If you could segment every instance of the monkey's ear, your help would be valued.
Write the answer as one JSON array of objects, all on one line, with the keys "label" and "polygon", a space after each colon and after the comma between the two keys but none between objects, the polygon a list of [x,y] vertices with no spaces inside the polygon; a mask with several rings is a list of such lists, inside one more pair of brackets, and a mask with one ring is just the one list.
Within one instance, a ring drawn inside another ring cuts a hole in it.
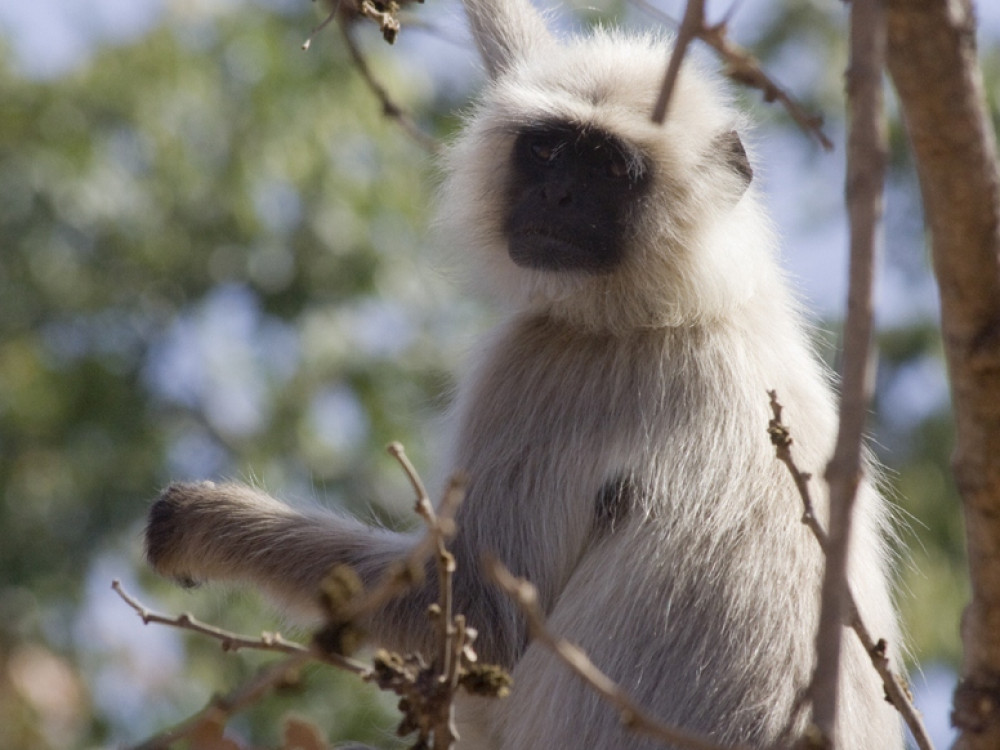
[{"label": "monkey's ear", "polygon": [[725,164],[730,167],[735,174],[743,180],[745,189],[751,183],[753,176],[753,171],[739,134],[734,129],[716,138],[716,145],[723,157]]},{"label": "monkey's ear", "polygon": [[495,79],[533,49],[550,44],[553,40],[540,13],[526,0],[463,0],[473,36],[485,63],[490,79]]}]

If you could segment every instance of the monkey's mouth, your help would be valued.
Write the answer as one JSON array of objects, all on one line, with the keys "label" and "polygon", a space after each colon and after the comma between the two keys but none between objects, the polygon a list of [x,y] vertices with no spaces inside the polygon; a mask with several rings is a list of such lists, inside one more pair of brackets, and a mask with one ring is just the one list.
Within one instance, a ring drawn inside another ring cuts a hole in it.
[{"label": "monkey's mouth", "polygon": [[508,246],[509,255],[516,265],[527,267],[560,270],[574,267],[585,253],[577,244],[564,236],[547,228],[534,227],[516,231],[510,235]]},{"label": "monkey's mouth", "polygon": [[614,265],[606,254],[595,252],[592,247],[578,242],[567,232],[561,232],[550,227],[534,226],[517,230],[509,235],[508,244],[508,253],[513,262],[520,267],[549,271],[582,271],[592,273],[603,273],[611,271]]}]

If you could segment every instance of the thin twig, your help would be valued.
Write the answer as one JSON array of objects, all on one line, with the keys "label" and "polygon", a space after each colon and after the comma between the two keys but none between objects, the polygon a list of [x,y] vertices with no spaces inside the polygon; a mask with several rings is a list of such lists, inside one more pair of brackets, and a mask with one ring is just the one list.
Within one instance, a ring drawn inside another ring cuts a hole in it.
[{"label": "thin twig", "polygon": [[661,92],[653,116],[654,122],[661,122],[666,110],[666,104],[659,101],[669,97],[672,88],[671,71],[680,44],[687,46],[691,36],[699,39],[715,50],[726,64],[726,75],[738,83],[761,91],[766,102],[778,101],[803,131],[813,136],[826,151],[833,150],[833,144],[822,129],[823,121],[821,117],[810,113],[793,97],[766,74],[760,63],[749,51],[731,41],[727,35],[728,15],[721,23],[709,25],[704,16],[704,0],[688,0],[682,22],[678,23],[646,0],[631,0],[636,5],[649,13],[678,27],[678,36]]},{"label": "thin twig", "polygon": [[537,590],[529,581],[515,577],[497,558],[489,557],[484,561],[485,568],[495,583],[501,587],[516,603],[526,618],[533,638],[543,644],[559,657],[570,669],[618,711],[620,722],[629,730],[675,747],[691,750],[743,750],[742,746],[732,745],[721,745],[707,738],[689,731],[663,724],[652,718],[630,698],[622,688],[594,665],[584,651],[577,646],[551,633],[547,628],[544,617],[538,604]]},{"label": "thin twig", "polygon": [[[421,479],[407,456],[401,443],[393,442],[387,447],[387,451],[399,462],[410,480],[417,497],[415,510],[424,520],[428,528],[428,536],[436,548],[440,598],[439,605],[441,609],[439,620],[439,668],[442,673],[447,673],[451,653],[450,642],[454,636],[452,618],[452,579],[455,569],[455,560],[446,547],[446,540],[455,532],[451,518],[436,514]],[[456,476],[452,478],[451,485],[445,495],[444,505],[451,506],[446,509],[449,514],[455,510],[460,499],[456,499],[456,493],[461,492],[462,479]]]},{"label": "thin twig", "polygon": [[457,615],[449,623],[445,638],[441,645],[443,651],[447,651],[444,668],[440,670],[438,680],[446,697],[446,704],[439,713],[437,722],[434,728],[435,750],[450,750],[459,737],[455,720],[454,697],[458,689],[461,672],[461,656],[468,642],[464,615]]},{"label": "thin twig", "polygon": [[[887,696],[894,707],[898,710],[910,730],[919,750],[933,750],[933,746],[919,712],[913,704],[912,697],[904,680],[891,669],[887,654],[888,644],[881,638],[876,641],[862,619],[848,581],[845,596],[845,622],[855,632],[881,678]],[[785,464],[793,478],[803,504],[802,522],[811,530],[821,548],[825,552],[829,543],[826,533],[815,514],[809,484],[811,474],[801,471],[794,460],[791,450],[793,442],[789,428],[782,423],[782,407],[774,390],[768,392],[773,416],[769,423],[768,432],[776,449],[776,457]]]},{"label": "thin twig", "polygon": [[418,473],[406,454],[402,444],[395,441],[386,446],[386,450],[400,465],[414,489],[416,500],[415,512],[427,522],[429,529],[433,528],[436,519],[434,510],[425,487]]},{"label": "thin twig", "polygon": [[781,422],[782,412],[782,406],[778,400],[776,391],[772,390],[768,392],[773,416],[769,422],[768,431],[772,443],[776,449],[776,457],[786,465],[795,483],[804,507],[802,521],[813,533],[821,548],[825,552],[828,542],[825,531],[815,514],[808,483],[813,478],[810,473],[801,471],[796,464],[791,453],[791,446],[793,442],[789,429]]},{"label": "thin twig", "polygon": [[189,614],[183,613],[174,617],[157,613],[150,610],[125,591],[118,580],[113,580],[112,589],[138,614],[145,624],[154,623],[196,632],[219,641],[223,651],[236,651],[242,649],[250,649],[275,652],[318,660],[365,678],[369,675],[370,670],[360,663],[343,656],[322,652],[299,643],[287,640],[277,633],[264,633],[257,638],[238,634],[201,622]]},{"label": "thin twig", "polygon": [[408,136],[429,153],[434,154],[438,152],[438,145],[436,140],[421,129],[404,109],[393,101],[386,89],[376,78],[369,67],[366,59],[350,33],[347,22],[342,19],[338,22],[349,53],[355,66],[365,82],[381,104],[384,115],[398,124]]},{"label": "thin twig", "polygon": [[390,566],[382,579],[372,588],[346,604],[342,615],[345,620],[355,621],[376,612],[388,602],[424,580],[426,560],[436,551],[439,557],[445,549],[446,541],[455,534],[454,514],[464,498],[466,480],[460,473],[452,476],[440,504],[439,511],[435,512],[424,486],[401,444],[395,442],[387,446],[387,452],[399,462],[414,489],[416,496],[415,511],[424,520],[428,531],[404,559]]},{"label": "thin twig", "polygon": [[303,51],[308,51],[315,36],[326,27],[329,23],[335,19],[340,9],[340,0],[333,3],[330,11],[323,21],[312,29],[308,38],[303,43],[301,47]]},{"label": "thin twig", "polygon": [[417,497],[415,509],[427,524],[429,537],[435,545],[439,586],[438,608],[436,615],[438,630],[438,653],[432,666],[438,677],[438,681],[447,696],[434,727],[434,748],[444,750],[452,747],[458,736],[454,720],[453,698],[458,686],[462,651],[466,644],[466,632],[464,615],[453,616],[453,578],[456,567],[454,556],[447,550],[446,540],[454,531],[450,516],[460,501],[459,493],[464,494],[461,477],[454,477],[442,503],[446,517],[435,513],[423,483],[399,442],[393,442],[386,449],[400,464],[409,478]]},{"label": "thin twig", "polygon": [[[437,512],[433,506],[423,483],[400,443],[392,442],[386,451],[397,460],[410,482],[416,496],[415,511],[423,520],[427,528],[426,535],[403,564],[412,567],[422,566],[432,549],[436,556],[436,567],[438,574],[438,600],[430,612],[437,625],[437,654],[429,666],[418,663],[416,671],[405,669],[406,660],[401,660],[392,680],[392,688],[406,701],[407,707],[401,729],[420,732],[420,741],[426,744],[431,737],[433,750],[449,750],[458,739],[454,710],[454,698],[460,687],[460,681],[475,656],[470,648],[476,632],[467,627],[464,616],[453,614],[453,577],[456,566],[454,556],[447,550],[447,542],[455,533],[454,515],[464,497],[465,478],[457,474],[452,477]],[[393,581],[387,581],[382,594],[375,593],[375,598],[383,598],[393,589]]]}]

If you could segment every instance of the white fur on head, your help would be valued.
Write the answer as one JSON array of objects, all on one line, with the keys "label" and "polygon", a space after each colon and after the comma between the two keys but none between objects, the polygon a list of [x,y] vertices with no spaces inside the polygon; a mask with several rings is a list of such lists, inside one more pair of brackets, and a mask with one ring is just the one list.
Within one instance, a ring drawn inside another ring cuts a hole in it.
[{"label": "white fur on head", "polygon": [[[467,0],[479,46],[502,59],[487,63],[495,77],[447,155],[439,220],[447,247],[465,257],[476,286],[506,306],[552,314],[593,329],[616,330],[693,324],[732,314],[751,298],[760,279],[776,273],[768,222],[751,189],[728,163],[719,139],[742,125],[716,83],[685,61],[666,123],[655,126],[650,117],[670,48],[662,38],[599,30],[590,36],[559,43],[549,37],[538,14],[519,0],[478,4]],[[603,130],[630,143],[646,157],[653,181],[628,236],[624,262],[611,274],[519,268],[509,259],[503,225],[512,144],[519,128],[555,120]]]}]

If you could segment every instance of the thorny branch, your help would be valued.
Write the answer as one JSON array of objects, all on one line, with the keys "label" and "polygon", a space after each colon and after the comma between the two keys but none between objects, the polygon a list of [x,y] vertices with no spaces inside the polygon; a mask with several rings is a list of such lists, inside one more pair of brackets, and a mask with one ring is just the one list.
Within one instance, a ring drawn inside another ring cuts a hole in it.
[{"label": "thorny branch", "polygon": [[[808,113],[804,107],[764,72],[758,60],[748,51],[730,40],[727,35],[727,19],[712,25],[705,20],[704,0],[688,0],[681,24],[672,23],[679,28],[662,88],[652,116],[653,122],[662,123],[664,119],[680,65],[686,49],[693,37],[699,39],[715,50],[725,63],[727,76],[740,84],[761,91],[766,102],[778,101],[804,132],[811,134],[826,151],[833,150],[833,144],[822,129],[823,122],[822,117]],[[669,19],[665,14],[646,0],[633,0],[636,5],[659,17]]]},{"label": "thorny branch", "polygon": [[258,638],[239,635],[199,621],[186,613],[172,617],[153,612],[125,591],[118,580],[113,580],[112,588],[140,617],[145,624],[160,624],[196,632],[217,639],[225,652],[249,649],[277,652],[289,655],[287,658],[262,670],[252,679],[227,695],[214,697],[202,710],[172,728],[157,734],[134,746],[131,750],[161,750],[182,739],[208,738],[219,740],[227,723],[233,716],[259,701],[269,692],[285,684],[297,682],[298,670],[310,661],[317,660],[353,673],[366,680],[372,679],[372,670],[357,662],[340,655],[326,653],[286,639],[276,633],[264,633]]},{"label": "thorny branch", "polygon": [[[884,639],[875,640],[860,615],[853,593],[848,583],[845,598],[845,622],[856,634],[882,680],[887,699],[901,714],[920,750],[933,750],[933,746],[919,712],[913,704],[911,695],[905,681],[892,670],[887,653],[888,645]],[[776,451],[776,457],[786,465],[794,481],[803,504],[802,522],[811,530],[821,548],[826,552],[830,542],[815,513],[809,486],[811,474],[801,471],[793,459],[791,448],[793,441],[789,428],[782,423],[782,407],[774,390],[768,392],[773,416],[768,425],[768,432]]]},{"label": "thorny branch", "polygon": [[495,583],[499,586],[514,600],[527,620],[532,637],[543,644],[561,659],[578,676],[618,711],[620,721],[628,730],[678,748],[689,750],[744,750],[743,746],[721,745],[707,738],[685,730],[660,723],[651,717],[632,700],[622,688],[593,664],[582,649],[566,640],[556,636],[549,631],[537,600],[537,589],[529,581],[515,577],[497,558],[489,557],[484,562],[485,568]]}]

